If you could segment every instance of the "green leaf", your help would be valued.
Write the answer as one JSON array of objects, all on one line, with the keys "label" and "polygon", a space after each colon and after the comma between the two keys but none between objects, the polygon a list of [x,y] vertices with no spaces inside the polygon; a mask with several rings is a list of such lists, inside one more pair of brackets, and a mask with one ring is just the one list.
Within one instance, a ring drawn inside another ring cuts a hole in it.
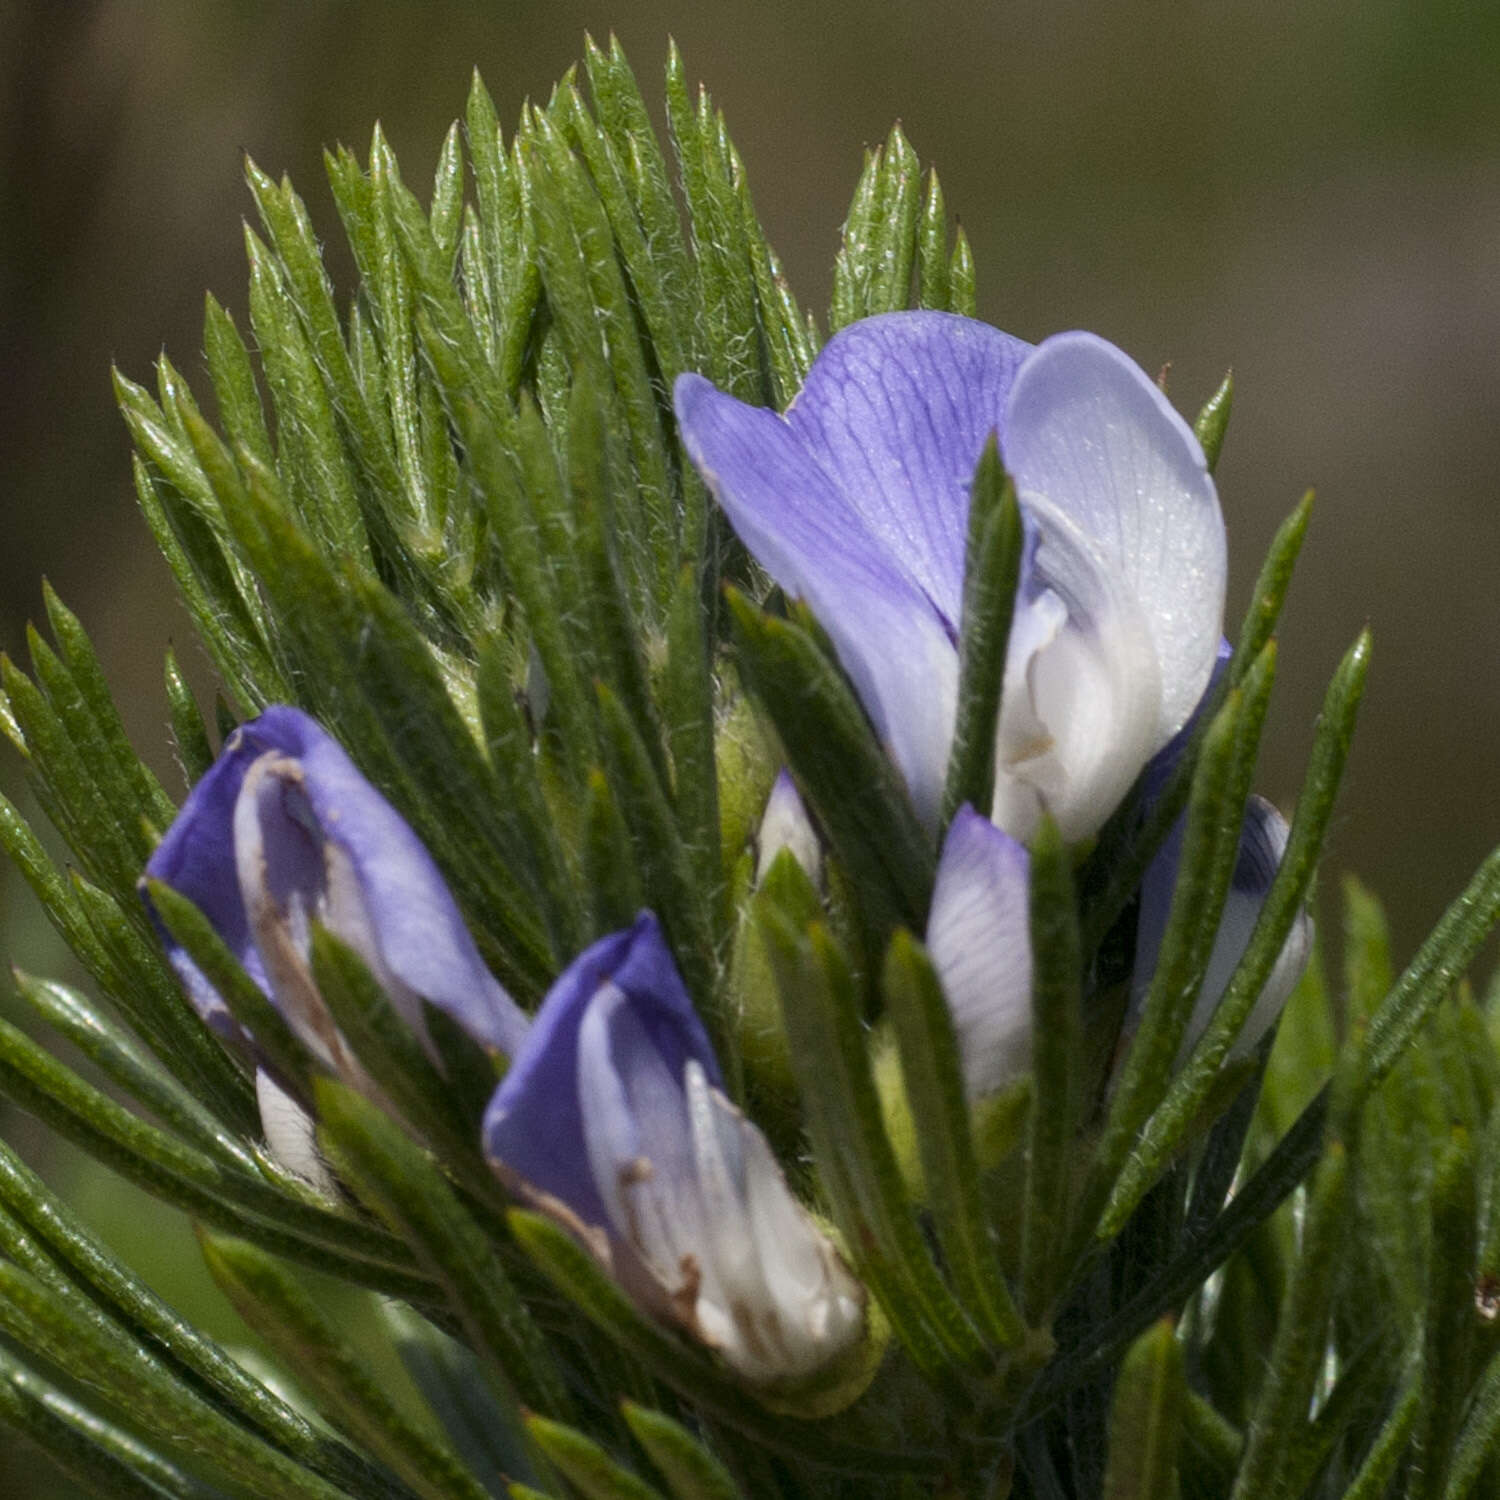
[{"label": "green leaf", "polygon": [[105,956],[111,980],[110,990],[117,1006],[175,1076],[193,1090],[227,1124],[240,1131],[253,1130],[259,1118],[249,1079],[230,1059],[199,1018],[167,966],[153,932],[147,937],[145,913],[133,896],[124,904],[76,874],[72,883],[77,901]]},{"label": "green leaf", "polygon": [[1108,1462],[1103,1492],[1104,1500],[1168,1500],[1178,1494],[1178,1456],[1187,1390],[1182,1351],[1170,1320],[1161,1320],[1138,1339],[1127,1353],[1115,1386],[1110,1420]]},{"label": "green leaf", "polygon": [[544,1412],[567,1415],[570,1403],[548,1347],[487,1238],[425,1153],[383,1112],[350,1089],[325,1078],[316,1088],[321,1139],[333,1160],[363,1198],[414,1247],[420,1260],[442,1284],[473,1346],[501,1382],[508,1410],[517,1399]]},{"label": "green leaf", "polygon": [[1453,1128],[1437,1159],[1432,1190],[1432,1222],[1422,1344],[1427,1378],[1412,1447],[1419,1457],[1421,1481],[1413,1490],[1418,1500],[1437,1500],[1446,1493],[1444,1479],[1449,1470],[1472,1380],[1479,1374],[1481,1320],[1475,1306],[1476,1221],[1477,1203],[1474,1153],[1466,1131]]},{"label": "green leaf", "polygon": [[[1491,1358],[1475,1388],[1473,1397],[1454,1443],[1443,1500],[1464,1500],[1471,1494],[1485,1466],[1493,1461],[1500,1438],[1500,1353]],[[1417,1390],[1414,1386],[1397,1412],[1415,1415]],[[1360,1497],[1378,1495],[1383,1492],[1373,1483]],[[1394,1456],[1383,1472],[1386,1476],[1394,1470]],[[1412,1426],[1410,1416],[1405,1425],[1408,1432]]]},{"label": "green leaf", "polygon": [[733,1073],[734,1049],[716,993],[716,963],[712,924],[706,894],[700,886],[667,797],[642,740],[619,698],[604,683],[595,683],[611,784],[629,832],[649,903],[663,919],[685,979],[715,1043],[720,1060]]},{"label": "green leaf", "polygon": [[187,1455],[209,1452],[223,1471],[261,1494],[283,1496],[290,1500],[334,1500],[347,1492],[330,1484],[245,1429],[183,1383],[170,1378],[143,1347],[111,1339],[35,1279],[7,1262],[0,1261],[0,1328],[22,1345],[45,1355],[64,1373],[125,1407],[144,1430]]},{"label": "green leaf", "polygon": [[1030,848],[1029,916],[1032,957],[1032,1055],[1033,1093],[1029,1124],[1022,1243],[1022,1291],[1024,1311],[1034,1324],[1046,1322],[1059,1290],[1059,1259],[1067,1229],[1075,1138],[1082,1110],[1083,1070],[1082,960],[1080,953],[1076,905],[1067,850],[1054,820],[1045,813]]},{"label": "green leaf", "polygon": [[312,1075],[320,1068],[260,986],[247,973],[204,914],[185,896],[158,880],[146,879],[142,884],[156,914],[171,937],[198,968],[284,1085],[310,1101]]},{"label": "green leaf", "polygon": [[1216,469],[1231,414],[1234,390],[1233,373],[1229,371],[1194,420],[1193,429],[1204,451],[1210,473]]},{"label": "green leaf", "polygon": [[1367,1037],[1370,1060],[1368,1080],[1373,1087],[1389,1072],[1435,1006],[1466,971],[1500,915],[1500,848],[1484,861],[1462,894],[1450,905],[1370,1020]]},{"label": "green leaf", "polygon": [[536,1416],[527,1416],[526,1429],[535,1443],[584,1500],[664,1500],[660,1493],[627,1469],[623,1469],[593,1440],[573,1428]]},{"label": "green leaf", "polygon": [[971,318],[977,316],[977,299],[975,266],[967,235],[960,225],[956,231],[954,248],[950,261],[948,311]]},{"label": "green leaf", "polygon": [[147,523],[173,574],[183,600],[219,674],[237,700],[252,710],[292,696],[280,668],[273,660],[267,640],[236,589],[221,544],[201,518],[137,457],[132,465],[136,494]]},{"label": "green leaf", "polygon": [[622,1404],[623,1415],[632,1433],[666,1482],[674,1500],[741,1500],[741,1492],[723,1466],[691,1432],[663,1413],[627,1401]]},{"label": "green leaf", "polygon": [[716,765],[714,689],[706,615],[696,570],[688,565],[680,570],[667,621],[667,661],[662,692],[668,746],[673,767],[673,803],[686,854],[713,920],[717,947],[725,948],[730,920],[720,844],[720,816]]},{"label": "green leaf", "polygon": [[386,1301],[379,1309],[381,1321],[410,1380],[439,1421],[458,1454],[493,1495],[506,1494],[508,1475],[522,1474],[535,1478],[535,1466],[518,1412],[506,1409],[491,1389],[481,1362],[466,1345],[444,1332],[404,1304]]},{"label": "green leaf", "polygon": [[[1233,689],[1208,729],[1196,771],[1169,918],[1137,1031],[1120,1073],[1085,1200],[1085,1219],[1098,1188],[1116,1178],[1150,1113],[1162,1099],[1204,977],[1237,852],[1254,753],[1274,672],[1274,645],[1268,645],[1243,689]],[[1095,1231],[1100,1238],[1112,1237],[1124,1225],[1123,1201],[1113,1199]]]},{"label": "green leaf", "polygon": [[[798,305],[778,259],[765,238],[752,201],[747,177],[736,154],[731,160],[742,221],[749,246],[757,304],[757,310],[769,376],[768,400],[778,409],[785,409],[801,388],[818,349],[816,338]],[[690,501],[701,493],[701,485],[687,488]],[[686,534],[693,537],[690,520]]]},{"label": "green leaf", "polygon": [[760,897],[753,908],[778,986],[793,1070],[800,1089],[819,1176],[855,1267],[876,1293],[914,1363],[931,1378],[942,1383],[957,1369],[982,1369],[989,1360],[976,1329],[937,1273],[906,1194],[896,1157],[885,1132],[853,979],[847,962],[820,921],[810,924],[805,934],[795,931],[775,902]]},{"label": "green leaf", "polygon": [[239,1133],[228,1129],[192,1092],[160,1069],[156,1062],[79,993],[59,983],[14,972],[17,991],[32,1010],[88,1057],[102,1072],[151,1111],[176,1134],[239,1169],[257,1173],[263,1168],[253,1153],[246,1148]]},{"label": "green leaf", "polygon": [[532,206],[549,306],[560,327],[572,363],[591,378],[597,391],[611,393],[623,419],[635,472],[633,503],[621,516],[622,547],[627,551],[627,565],[639,566],[648,597],[660,604],[667,598],[678,561],[678,536],[660,416],[604,209],[584,170],[547,115],[535,111],[521,143],[522,156],[535,187]]},{"label": "green leaf", "polygon": [[373,568],[369,537],[360,510],[355,472],[339,431],[333,406],[317,368],[315,353],[301,325],[282,274],[268,246],[247,227],[244,238],[251,269],[250,302],[251,319],[276,415],[278,476],[325,555],[345,557],[366,572]]},{"label": "green leaf", "polygon": [[1020,1342],[1026,1331],[1004,1278],[984,1211],[959,1052],[950,1015],[935,969],[924,949],[904,930],[897,931],[887,952],[883,970],[882,994],[899,1043],[902,1076],[912,1113],[921,1124],[916,1133],[928,1205],[956,1295],[990,1341],[1003,1348]]},{"label": "green leaf", "polygon": [[220,1493],[170,1463],[135,1436],[99,1417],[84,1405],[49,1384],[9,1354],[0,1351],[0,1421],[43,1451],[64,1473],[89,1492],[127,1500],[160,1500],[164,1495],[176,1500],[213,1500]]},{"label": "green leaf", "polygon": [[729,144],[706,91],[700,85],[695,109],[689,95],[682,58],[672,41],[666,71],[666,105],[671,137],[678,156],[682,192],[686,203],[696,275],[695,305],[701,330],[700,369],[722,389],[742,400],[757,402],[766,399],[752,353],[755,344],[744,335],[755,326],[755,285],[743,220],[731,176]]},{"label": "green leaf", "polygon": [[58,661],[32,632],[32,653],[45,693],[4,655],[0,655],[0,683],[25,740],[29,763],[43,805],[83,867],[113,892],[129,891],[149,849],[139,825],[128,826],[119,797],[112,799],[98,780],[100,746],[76,712],[78,699],[68,700]]},{"label": "green leaf", "polygon": [[551,976],[553,961],[535,911],[535,900],[504,862],[504,821],[495,809],[499,788],[475,738],[458,711],[430,648],[399,601],[379,581],[326,560],[285,512],[268,476],[251,472],[250,505],[234,522],[305,672],[302,701],[315,710],[408,819],[450,881],[462,907],[485,915],[485,922],[470,921],[471,932],[503,982],[526,998],[539,994]]},{"label": "green leaf", "polygon": [[1009,639],[1025,536],[1012,482],[1002,468],[996,435],[991,433],[979,458],[971,485],[963,606],[959,647],[958,705],[944,791],[942,815],[945,826],[965,802],[987,817],[994,800],[996,735]]},{"label": "green leaf", "polygon": [[932,1473],[942,1468],[943,1456],[924,1447],[886,1448],[850,1440],[847,1423],[780,1420],[739,1389],[702,1353],[646,1320],[626,1296],[567,1231],[538,1213],[514,1208],[506,1217],[513,1237],[548,1280],[616,1345],[638,1359],[657,1378],[695,1405],[769,1450],[828,1468],[869,1475]]},{"label": "green leaf", "polygon": [[624,707],[663,787],[670,783],[660,715],[651,694],[643,638],[643,623],[632,603],[619,556],[620,513],[611,493],[613,487],[607,451],[609,444],[605,410],[586,373],[579,376],[572,387],[568,418],[568,482],[577,528],[572,544],[579,564],[580,584],[592,622],[591,640],[596,676],[609,684]]},{"label": "green leaf", "polygon": [[600,1445],[572,1427],[538,1416],[529,1416],[526,1423],[529,1433],[548,1458],[586,1500],[664,1500],[657,1490],[614,1461]]},{"label": "green leaf", "polygon": [[791,768],[858,892],[878,951],[888,930],[899,924],[920,931],[925,925],[934,872],[933,844],[918,820],[900,776],[874,736],[849,686],[808,634],[798,626],[759,611],[737,590],[727,589],[727,596],[742,667],[752,691],[764,706],[783,743]]},{"label": "green leaf", "polygon": [[367,1461],[317,1429],[154,1294],[102,1246],[63,1203],[7,1148],[0,1144],[0,1203],[39,1240],[40,1248],[132,1338],[144,1336],[180,1371],[188,1371],[273,1443],[332,1481],[390,1494],[393,1488],[373,1472]]},{"label": "green leaf", "polygon": [[[493,103],[476,69],[473,76],[466,114],[470,166],[474,176],[490,314],[488,320],[479,320],[481,334],[487,321],[493,323],[494,341],[489,355],[506,393],[514,397],[541,288],[540,274],[533,248],[529,245],[530,225],[523,211],[517,176],[507,156]],[[472,275],[476,269],[465,255],[465,274]]]},{"label": "green leaf", "polygon": [[1417,1361],[1417,1373],[1408,1379],[1398,1391],[1384,1423],[1378,1430],[1358,1469],[1344,1493],[1343,1500],[1381,1500],[1390,1493],[1390,1483],[1405,1452],[1421,1405],[1422,1387],[1419,1361]]},{"label": "green leaf", "polygon": [[1245,949],[1206,1030],[1145,1127],[1113,1191],[1109,1222],[1122,1222],[1144,1196],[1205,1105],[1231,1049],[1264,986],[1310,890],[1346,763],[1369,664],[1369,636],[1364,632],[1345,656],[1329,687],[1317,729],[1309,769],[1293,817],[1288,842]]},{"label": "green leaf", "polygon": [[1328,1145],[1313,1181],[1303,1227],[1301,1248],[1279,1314],[1276,1334],[1254,1416],[1247,1429],[1246,1447],[1231,1495],[1233,1500],[1254,1500],[1275,1493],[1287,1451],[1287,1436],[1305,1420],[1326,1346],[1329,1312],[1333,1296],[1335,1262],[1346,1240],[1348,1177],[1345,1147],[1336,1140]]},{"label": "green leaf", "polygon": [[[631,146],[590,116],[577,89],[570,85],[560,89],[555,107],[571,145],[584,158],[648,334],[650,351],[668,389],[676,375],[690,368],[691,311],[684,296],[690,274],[674,207],[671,211],[666,246],[655,245],[643,224],[631,171],[620,150]],[[613,75],[612,63],[590,42],[587,62],[597,101],[599,94],[598,75]],[[668,265],[684,274],[674,286],[668,276]]]},{"label": "green leaf", "polygon": [[174,653],[169,647],[165,655],[164,676],[172,734],[179,762],[189,785],[196,783],[213,764],[214,754],[203,719],[190,686],[181,671]]},{"label": "green leaf", "polygon": [[629,926],[648,899],[631,843],[630,834],[612,787],[601,769],[589,775],[584,811],[582,862],[592,908],[594,932],[597,937]]},{"label": "green leaf", "polygon": [[82,707],[78,722],[87,724],[99,747],[95,760],[100,769],[112,773],[112,783],[133,798],[124,805],[133,807],[141,817],[166,826],[176,814],[176,808],[155,777],[132,749],[92,643],[77,617],[63,603],[44,580],[43,593],[49,621],[69,677]]},{"label": "green leaf", "polygon": [[[354,1056],[336,1055],[336,1073],[347,1079],[367,1078],[390,1104],[442,1157],[457,1178],[493,1194],[495,1186],[478,1153],[478,1120],[465,1116],[460,1097],[428,1055],[409,1021],[398,1012],[358,954],[333,933],[315,922],[311,930],[311,965],[314,981],[342,1039],[348,1043]],[[315,1097],[325,1091],[326,1078],[313,1083]]]},{"label": "green leaf", "polygon": [[547,718],[562,761],[580,785],[597,738],[587,694],[588,644],[575,607],[581,588],[573,555],[572,518],[546,429],[529,398],[524,398],[514,424],[505,415],[497,419],[451,353],[440,331],[430,330],[429,355],[444,387],[448,408],[465,446],[468,469],[487,506],[493,532],[503,540],[502,560],[547,680],[549,695]]},{"label": "green leaf", "polygon": [[267,1179],[231,1168],[144,1121],[82,1081],[8,1023],[0,1022],[0,1090],[114,1171],[199,1218],[304,1262],[420,1302],[431,1295],[431,1282],[412,1272],[406,1248],[387,1234],[274,1187]]},{"label": "green leaf", "polygon": [[882,148],[866,150],[863,169],[858,180],[842,232],[842,244],[835,260],[833,289],[829,315],[829,328],[835,333],[866,314],[868,284],[870,279],[871,239],[877,225],[880,199]]},{"label": "green leaf", "polygon": [[1330,1095],[1326,1087],[1306,1108],[1260,1167],[1242,1182],[1222,1212],[1192,1237],[1183,1239],[1174,1258],[1121,1307],[1091,1329],[1088,1338],[1059,1357],[1039,1378],[1022,1407],[1025,1417],[1045,1410],[1082,1384],[1101,1377],[1139,1334],[1164,1314],[1181,1306],[1215,1270],[1241,1248],[1303,1179],[1320,1157]]},{"label": "green leaf", "polygon": [[922,309],[948,310],[950,300],[948,231],[944,198],[936,169],[930,169],[917,232],[917,274],[918,288],[917,305]]},{"label": "green leaf", "polygon": [[479,643],[476,688],[480,718],[491,766],[500,784],[500,811],[506,822],[508,847],[516,863],[530,870],[541,896],[541,914],[558,955],[572,955],[585,946],[582,892],[543,790],[532,735],[512,686],[502,644],[492,636]]},{"label": "green leaf", "polygon": [[202,1256],[218,1285],[249,1325],[274,1348],[288,1369],[295,1371],[299,1383],[314,1394],[322,1408],[428,1500],[487,1500],[485,1491],[443,1442],[408,1420],[358,1354],[320,1310],[311,1295],[267,1255],[244,1241],[205,1235],[201,1237]]},{"label": "green leaf", "polygon": [[210,293],[205,296],[204,350],[218,406],[219,416],[231,445],[244,448],[266,467],[274,465],[274,453],[251,360],[243,340],[227,310]]},{"label": "green leaf", "polygon": [[912,272],[916,253],[916,234],[922,203],[920,164],[898,124],[890,131],[881,156],[875,231],[871,236],[868,254],[868,284],[864,299],[867,315],[902,310],[910,305]]}]

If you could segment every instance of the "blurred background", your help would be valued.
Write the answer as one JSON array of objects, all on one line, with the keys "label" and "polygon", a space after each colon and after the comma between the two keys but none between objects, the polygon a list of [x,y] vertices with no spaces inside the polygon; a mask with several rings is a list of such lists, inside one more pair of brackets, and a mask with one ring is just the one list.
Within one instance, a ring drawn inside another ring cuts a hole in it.
[{"label": "blurred background", "polygon": [[[1031,340],[1070,326],[1098,330],[1153,370],[1170,361],[1172,396],[1189,416],[1232,364],[1239,394],[1219,476],[1233,560],[1229,618],[1236,621],[1273,527],[1310,484],[1320,501],[1284,622],[1282,664],[1259,785],[1286,808],[1294,798],[1324,683],[1345,646],[1368,620],[1376,636],[1374,671],[1326,870],[1358,870],[1388,902],[1403,959],[1500,833],[1500,5],[1448,0],[1307,0],[1295,6],[1196,0],[1074,0],[661,3],[657,0],[458,0],[421,4],[379,0],[0,0],[0,647],[20,656],[45,573],[95,635],[137,744],[180,789],[167,756],[161,649],[190,635],[133,501],[127,438],[110,399],[109,363],[146,383],[161,348],[192,378],[200,375],[203,291],[211,288],[245,324],[242,155],[300,186],[344,285],[350,275],[320,153],[340,140],[362,151],[378,116],[415,187],[426,181],[477,63],[507,123],[580,55],[583,31],[619,33],[649,98],[656,100],[669,32],[726,112],[762,217],[805,306],[825,307],[839,228],[865,147],[899,118],[972,238],[984,318]],[[169,1238],[160,1209],[120,1211],[117,1188],[84,1176],[78,1190],[129,1258],[156,1254]],[[6,872],[7,951],[28,968],[59,969],[47,930]],[[173,1291],[188,1314],[224,1318],[185,1283]],[[4,753],[0,784],[15,795],[19,767]]]}]

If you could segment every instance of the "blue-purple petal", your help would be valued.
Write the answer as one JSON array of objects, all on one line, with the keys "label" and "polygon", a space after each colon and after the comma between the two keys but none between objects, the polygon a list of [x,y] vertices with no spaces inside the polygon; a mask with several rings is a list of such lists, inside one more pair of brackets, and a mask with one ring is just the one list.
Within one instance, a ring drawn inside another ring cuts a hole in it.
[{"label": "blue-purple petal", "polygon": [[[708,1038],[688,996],[655,916],[644,911],[631,929],[600,939],[575,960],[553,985],[485,1113],[483,1136],[486,1155],[534,1189],[564,1203],[585,1223],[610,1228],[611,1217],[593,1176],[579,1080],[580,1031],[590,1010],[604,1005],[614,1012],[608,1038],[620,1067],[630,1072],[633,1048],[647,1048],[679,1088],[688,1059],[699,1061],[712,1085],[722,1088],[721,1076]],[[623,1109],[607,1123],[617,1158],[626,1163],[635,1157],[638,1123]],[[630,1078],[622,1079],[621,1099],[629,1097]],[[586,1102],[591,1110],[603,1102],[596,1093]]]},{"label": "blue-purple petal", "polygon": [[918,810],[930,821],[936,818],[956,707],[957,663],[952,624],[871,533],[838,484],[818,464],[789,424],[773,412],[745,405],[721,393],[699,376],[683,375],[674,396],[687,450],[745,545],[788,594],[805,600],[828,632],[872,722],[905,777]]},{"label": "blue-purple petal", "polygon": [[[1248,801],[1231,882],[1197,1002],[1184,1036],[1180,1056],[1185,1056],[1206,1029],[1246,949],[1286,847],[1288,827],[1278,810],[1264,799],[1254,795]],[[1165,933],[1181,852],[1184,822],[1180,819],[1153,861],[1142,884],[1131,1006],[1132,1017],[1138,1017],[1153,976]],[[1251,1052],[1276,1019],[1299,979],[1311,950],[1312,922],[1304,910],[1299,914],[1230,1054],[1239,1057]]]},{"label": "blue-purple petal", "polygon": [[[233,836],[234,808],[249,767],[266,752],[275,752],[300,766],[301,785],[318,827],[308,832],[336,846],[348,857],[381,959],[394,978],[454,1018],[479,1041],[510,1054],[520,1045],[527,1019],[486,968],[441,875],[426,848],[387,800],[366,780],[340,745],[303,711],[275,705],[237,729],[208,773],[201,779],[147,865],[147,874],[172,886],[197,904],[259,984],[271,988],[252,938],[236,870]],[[200,1011],[218,1000],[181,953],[168,949]]]},{"label": "blue-purple petal", "polygon": [[893,560],[934,605],[955,635],[958,629],[963,583],[969,492],[977,460],[987,438],[1001,427],[1011,386],[1031,346],[986,324],[940,312],[903,312],[863,319],[838,333],[821,352],[786,416],[787,424],[859,518],[884,557]]},{"label": "blue-purple petal", "polygon": [[[218,758],[191,791],[182,808],[145,865],[145,876],[160,881],[194,902],[253,979],[269,993],[269,982],[251,936],[232,849],[234,808],[247,771],[259,753],[237,733],[229,738]],[[195,1008],[206,1023],[228,1038],[242,1035],[220,996],[189,956],[162,930],[168,956]]]}]

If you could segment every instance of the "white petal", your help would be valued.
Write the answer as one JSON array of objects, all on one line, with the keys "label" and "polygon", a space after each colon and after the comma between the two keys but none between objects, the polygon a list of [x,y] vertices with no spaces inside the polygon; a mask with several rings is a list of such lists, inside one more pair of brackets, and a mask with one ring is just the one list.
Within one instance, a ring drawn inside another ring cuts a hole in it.
[{"label": "white petal", "polygon": [[758,885],[764,878],[776,857],[784,849],[790,850],[800,866],[815,883],[820,882],[822,871],[822,846],[790,774],[784,768],[776,778],[766,804],[760,826],[755,880]]},{"label": "white petal", "polygon": [[954,1022],[968,1093],[972,1100],[994,1092],[1027,1071],[1031,1061],[1031,957],[1028,910],[1028,860],[1025,849],[1012,838],[965,805],[953,820],[940,858],[926,937]]},{"label": "white petal", "polygon": [[1072,843],[1096,833],[1116,808],[1155,749],[1162,688],[1155,650],[1145,621],[1133,598],[1071,519],[1041,499],[1028,503],[1028,521],[1035,530],[1030,583],[1041,591],[1017,606],[1010,643],[997,737],[996,788],[992,819],[1019,840],[1031,837],[1043,806],[1054,815],[1065,838]]},{"label": "white petal", "polygon": [[257,1068],[255,1076],[256,1093],[264,1137],[272,1156],[285,1168],[330,1198],[338,1196],[336,1182],[318,1146],[314,1121],[295,1099],[282,1088],[265,1068]]},{"label": "white petal", "polygon": [[1215,489],[1197,440],[1154,383],[1121,351],[1090,333],[1065,333],[1044,341],[1021,367],[1009,396],[1004,456],[1023,503],[1040,499],[1069,516],[1089,539],[1110,574],[1120,579],[1142,614],[1159,664],[1161,691],[1152,750],[1159,748],[1187,719],[1208,681],[1221,631],[1226,572],[1224,527]]},{"label": "white petal", "polygon": [[690,1061],[684,1077],[694,1137],[704,1236],[700,1258],[703,1273],[695,1315],[700,1332],[740,1374],[753,1381],[794,1379],[819,1369],[860,1337],[864,1323],[864,1294],[831,1245],[791,1195],[780,1168],[759,1130],[707,1083],[700,1065]]}]

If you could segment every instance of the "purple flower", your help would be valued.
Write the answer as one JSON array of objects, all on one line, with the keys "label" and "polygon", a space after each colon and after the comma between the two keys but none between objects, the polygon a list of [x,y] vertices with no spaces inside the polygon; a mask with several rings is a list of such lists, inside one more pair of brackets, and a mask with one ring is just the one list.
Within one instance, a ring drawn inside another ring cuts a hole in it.
[{"label": "purple flower", "polygon": [[1225,582],[1225,538],[1216,493],[1196,438],[1148,377],[1119,350],[1089,333],[1060,333],[1034,348],[978,322],[942,313],[918,312],[871,317],[831,339],[786,415],[745,406],[694,374],[678,378],[675,403],[686,448],[750,551],[785,590],[806,600],[825,628],[926,822],[936,824],[954,726],[969,484],[985,440],[996,432],[1022,507],[1028,541],[1011,636],[999,724],[993,820],[1018,839],[1029,837],[1044,804],[1071,841],[1096,832],[1148,761],[1186,721],[1208,681],[1219,640]]},{"label": "purple flower", "polygon": [[[1178,1063],[1183,1062],[1208,1025],[1247,946],[1284,853],[1290,828],[1274,806],[1261,797],[1252,796],[1247,804],[1235,866],[1201,988],[1179,1052]],[[1154,974],[1175,888],[1185,822],[1180,819],[1152,862],[1143,881],[1128,1029],[1138,1018]],[[1248,1056],[1276,1020],[1304,970],[1312,949],[1313,923],[1306,911],[1301,909],[1228,1057]]]},{"label": "purple flower", "polygon": [[[435,863],[413,831],[319,724],[298,709],[275,705],[231,734],[148,862],[145,872],[192,900],[313,1053],[339,1072],[357,1069],[316,990],[309,963],[310,925],[317,921],[357,951],[403,1017],[425,1041],[422,1000],[445,1010],[480,1042],[509,1055],[521,1044],[527,1019],[486,968]],[[224,1035],[239,1034],[226,1005],[191,958],[168,938],[168,956],[201,1016]]]},{"label": "purple flower", "polygon": [[864,1291],[789,1190],[764,1136],[724,1097],[718,1065],[654,917],[644,912],[632,928],[594,943],[557,979],[485,1114],[484,1141],[487,1155],[508,1184],[571,1227],[638,1300],[655,1314],[682,1324],[749,1381],[762,1383],[808,1376],[858,1341],[864,1329]]}]

